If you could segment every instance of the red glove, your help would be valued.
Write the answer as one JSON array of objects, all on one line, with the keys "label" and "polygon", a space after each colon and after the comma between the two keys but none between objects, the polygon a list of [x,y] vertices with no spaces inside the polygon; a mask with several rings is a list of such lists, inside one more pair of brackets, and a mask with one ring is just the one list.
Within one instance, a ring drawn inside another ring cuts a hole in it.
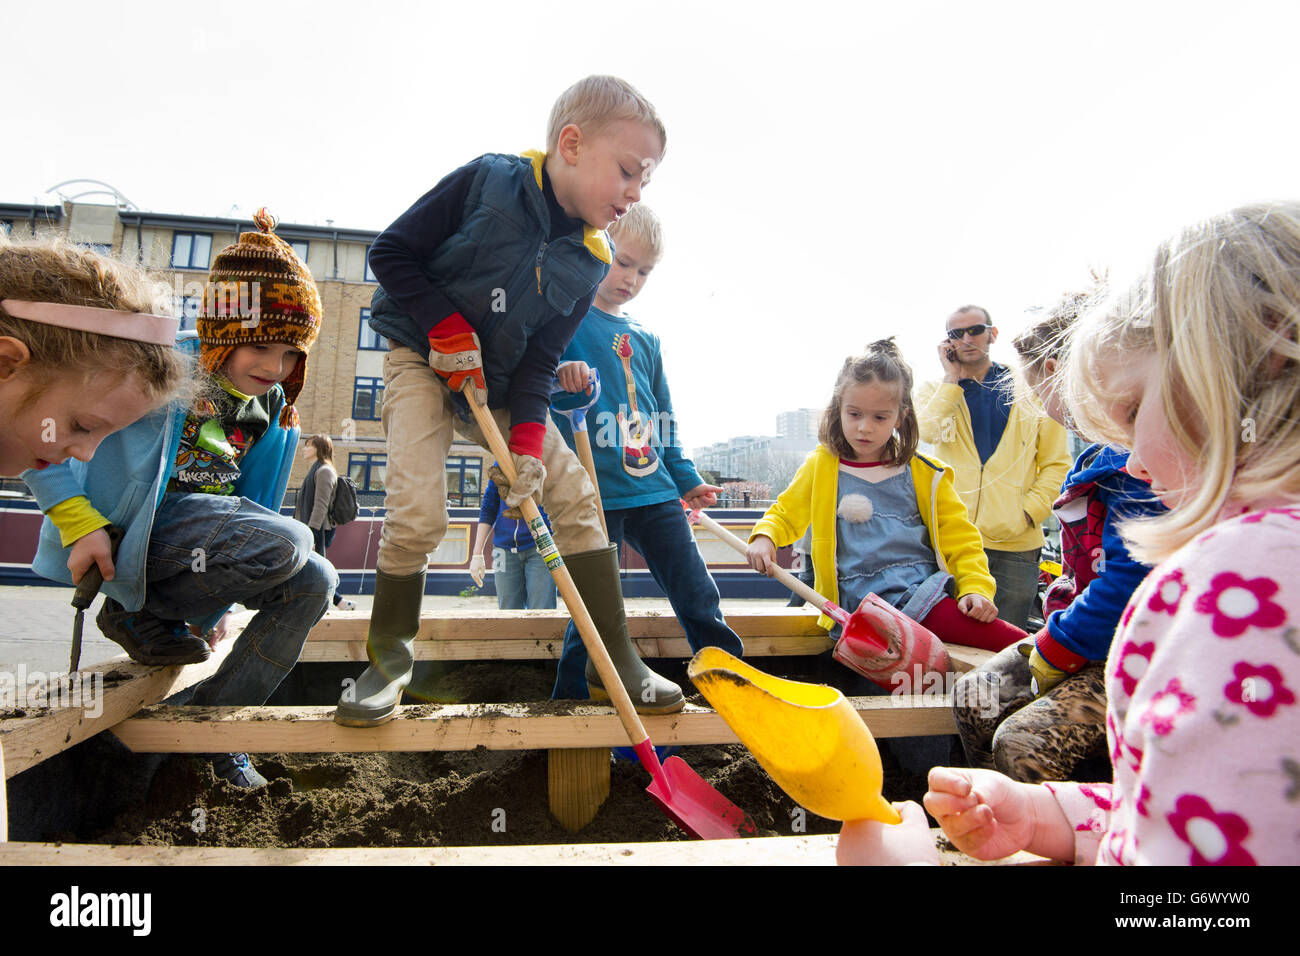
[{"label": "red glove", "polygon": [[454,392],[460,392],[466,380],[471,380],[478,391],[477,397],[481,403],[485,402],[487,389],[482,369],[481,347],[478,337],[461,313],[456,312],[434,326],[428,336],[430,347],[429,363],[436,373],[447,381],[448,387]]}]

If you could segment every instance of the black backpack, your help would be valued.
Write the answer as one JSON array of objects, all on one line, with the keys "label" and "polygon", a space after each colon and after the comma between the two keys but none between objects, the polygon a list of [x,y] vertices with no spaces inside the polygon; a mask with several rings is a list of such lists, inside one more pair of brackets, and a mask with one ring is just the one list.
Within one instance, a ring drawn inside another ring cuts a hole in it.
[{"label": "black backpack", "polygon": [[335,527],[341,526],[354,520],[358,515],[358,487],[350,477],[340,474],[337,479],[329,512],[330,520]]}]

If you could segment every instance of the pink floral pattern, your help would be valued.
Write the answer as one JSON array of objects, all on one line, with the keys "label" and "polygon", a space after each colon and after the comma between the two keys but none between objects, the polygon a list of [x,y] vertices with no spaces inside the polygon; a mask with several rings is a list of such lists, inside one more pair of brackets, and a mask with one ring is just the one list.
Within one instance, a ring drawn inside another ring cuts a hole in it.
[{"label": "pink floral pattern", "polygon": [[1186,794],[1176,800],[1174,811],[1167,815],[1168,822],[1177,836],[1191,847],[1190,864],[1195,865],[1255,865],[1255,859],[1242,845],[1251,833],[1248,824],[1241,816],[1230,812],[1217,813],[1210,803],[1201,796]]},{"label": "pink floral pattern", "polygon": [[1120,650],[1116,675],[1121,682],[1126,695],[1131,697],[1138,681],[1145,672],[1155,649],[1154,641],[1138,644],[1128,640]]},{"label": "pink floral pattern", "polygon": [[1286,686],[1285,680],[1278,668],[1271,664],[1256,666],[1240,660],[1233,667],[1234,680],[1225,685],[1224,693],[1229,701],[1246,706],[1256,717],[1271,718],[1279,707],[1296,705],[1296,694]]},{"label": "pink floral pattern", "polygon": [[1150,725],[1153,732],[1158,736],[1166,736],[1171,733],[1179,718],[1195,711],[1195,696],[1184,691],[1179,678],[1172,678],[1163,690],[1156,694],[1140,717],[1141,723]]},{"label": "pink floral pattern", "polygon": [[1188,589],[1183,577],[1182,569],[1176,569],[1162,578],[1153,590],[1151,597],[1148,602],[1148,608],[1154,612],[1164,612],[1172,615],[1176,613],[1179,603]]},{"label": "pink floral pattern", "polygon": [[1216,637],[1237,638],[1250,627],[1275,628],[1287,621],[1285,608],[1269,600],[1280,590],[1277,582],[1267,576],[1247,579],[1234,572],[1224,572],[1213,577],[1209,590],[1198,597],[1195,606],[1196,612],[1212,616],[1211,628]]},{"label": "pink floral pattern", "polygon": [[1293,575],[1290,557],[1300,553],[1300,507],[1278,513],[1225,516],[1210,535],[1187,544],[1153,572],[1125,611],[1129,620],[1112,645],[1106,676],[1108,702],[1106,724],[1114,781],[1109,790],[1067,782],[1048,785],[1074,834],[1075,863],[1247,864],[1300,865],[1300,844],[1276,835],[1294,833],[1297,819],[1296,766],[1300,766],[1300,655],[1295,633],[1300,627],[1300,575]]}]

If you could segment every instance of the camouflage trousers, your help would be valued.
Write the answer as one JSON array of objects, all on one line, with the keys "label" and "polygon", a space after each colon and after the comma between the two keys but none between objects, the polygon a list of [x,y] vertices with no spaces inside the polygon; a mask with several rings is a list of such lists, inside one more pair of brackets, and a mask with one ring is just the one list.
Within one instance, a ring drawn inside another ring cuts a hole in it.
[{"label": "camouflage trousers", "polygon": [[955,686],[954,718],[970,766],[997,770],[1018,781],[1033,783],[1049,780],[1067,780],[1078,763],[1086,758],[1106,756],[1104,662],[1091,662],[1035,700],[1030,685],[1032,676],[1028,664],[1028,652],[1032,647],[1032,639],[1005,648],[979,668],[962,676]]}]

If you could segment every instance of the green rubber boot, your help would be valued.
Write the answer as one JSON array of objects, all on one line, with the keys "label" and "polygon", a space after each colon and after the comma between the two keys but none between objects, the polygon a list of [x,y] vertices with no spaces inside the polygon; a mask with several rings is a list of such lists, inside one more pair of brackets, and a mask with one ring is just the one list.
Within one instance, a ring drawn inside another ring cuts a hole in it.
[{"label": "green rubber boot", "polygon": [[424,570],[409,576],[395,577],[378,570],[368,636],[367,649],[370,665],[353,686],[345,687],[333,719],[341,725],[353,727],[373,727],[390,720],[394,715],[404,690],[410,682],[414,663],[413,646],[418,629],[426,575]]},{"label": "green rubber boot", "polygon": [[[607,547],[564,557],[565,564],[637,712],[651,715],[677,712],[684,707],[685,701],[680,687],[649,669],[637,653],[628,632],[619,578],[618,547],[611,545]],[[585,670],[591,700],[608,702],[609,696],[590,657]]]}]

